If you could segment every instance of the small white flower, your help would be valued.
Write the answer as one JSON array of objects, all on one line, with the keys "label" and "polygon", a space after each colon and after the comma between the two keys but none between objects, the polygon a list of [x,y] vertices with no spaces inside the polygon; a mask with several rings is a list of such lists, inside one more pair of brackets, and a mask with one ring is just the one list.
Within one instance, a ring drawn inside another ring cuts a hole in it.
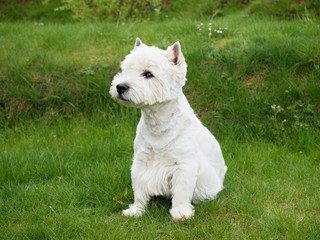
[{"label": "small white flower", "polygon": [[34,24],[38,26],[44,26],[44,23],[42,22],[35,22]]}]

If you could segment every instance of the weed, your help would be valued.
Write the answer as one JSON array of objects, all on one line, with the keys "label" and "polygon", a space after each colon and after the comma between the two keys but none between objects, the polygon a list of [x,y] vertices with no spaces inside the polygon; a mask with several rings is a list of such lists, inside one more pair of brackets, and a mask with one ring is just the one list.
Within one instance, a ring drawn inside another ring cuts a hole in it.
[{"label": "weed", "polygon": [[197,30],[200,32],[204,32],[204,34],[207,34],[209,39],[213,37],[218,38],[216,39],[222,38],[224,37],[226,32],[227,32],[228,28],[227,27],[221,28],[223,27],[217,27],[214,29],[213,30],[213,25],[210,21],[208,24],[205,24],[201,22],[202,23],[197,24]]},{"label": "weed", "polygon": [[62,0],[62,5],[56,8],[55,7],[55,11],[63,11],[72,12],[72,17],[77,20],[83,21],[102,20],[108,19],[115,20],[119,20],[146,17],[144,16],[152,12],[156,12],[160,11],[161,1],[157,0],[145,0],[137,2],[124,1],[102,0],[92,0],[84,2],[80,2],[75,0]]}]

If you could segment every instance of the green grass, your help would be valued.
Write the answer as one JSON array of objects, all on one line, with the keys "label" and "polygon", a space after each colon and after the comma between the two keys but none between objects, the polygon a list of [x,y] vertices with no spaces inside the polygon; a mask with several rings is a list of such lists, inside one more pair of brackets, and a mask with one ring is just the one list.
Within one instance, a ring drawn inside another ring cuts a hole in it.
[{"label": "green grass", "polygon": [[68,238],[81,239],[121,239],[126,238],[137,239],[209,239],[213,238],[226,239],[277,239],[281,238],[294,239],[317,239],[319,235],[319,206],[320,196],[318,190],[320,182],[318,175],[319,169],[319,152],[308,153],[293,152],[287,147],[261,141],[238,142],[233,136],[220,139],[227,163],[229,167],[224,190],[217,200],[196,205],[196,218],[185,223],[174,223],[168,212],[170,205],[166,200],[150,207],[145,216],[140,219],[128,219],[120,216],[120,211],[132,201],[129,171],[132,153],[132,144],[135,128],[134,124],[125,120],[107,122],[75,119],[67,122],[63,120],[50,127],[42,123],[27,122],[7,131],[0,144],[1,156],[0,179],[1,183],[0,222],[0,233],[3,239],[64,239]]},{"label": "green grass", "polygon": [[[209,38],[207,28],[210,20],[187,18],[183,20],[172,19],[123,23],[90,23],[41,24],[0,22],[0,237],[5,239],[201,239],[320,239],[319,179],[320,157],[319,147],[320,105],[320,80],[319,19],[281,21],[238,14],[211,21],[213,37]],[[132,145],[140,111],[119,106],[109,97],[108,90],[113,76],[118,70],[120,62],[132,48],[137,35],[145,42],[164,48],[179,39],[188,64],[188,81],[185,92],[196,113],[220,141],[228,168],[224,190],[217,200],[196,205],[196,218],[184,223],[174,223],[169,215],[170,201],[154,200],[146,214],[140,219],[124,219],[120,213],[133,199],[130,178]],[[219,27],[228,28],[220,37],[213,30]],[[200,32],[196,26],[202,22],[204,26]]]}]

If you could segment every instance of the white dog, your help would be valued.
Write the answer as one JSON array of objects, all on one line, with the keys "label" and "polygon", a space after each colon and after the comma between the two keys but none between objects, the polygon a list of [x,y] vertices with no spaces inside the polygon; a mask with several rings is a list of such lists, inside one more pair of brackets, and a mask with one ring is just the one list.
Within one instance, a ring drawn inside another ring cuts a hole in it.
[{"label": "white dog", "polygon": [[134,203],[121,213],[125,216],[131,216],[138,217],[142,215],[149,201],[152,196],[163,196],[172,199],[172,207],[170,213],[175,220],[182,220],[190,218],[194,215],[193,203],[205,200],[214,199],[223,188],[223,184],[226,168],[220,146],[214,137],[195,115],[182,90],[186,82],[187,65],[181,50],[180,43],[177,42],[165,50],[143,44],[138,37],[134,48],[121,64],[121,71],[113,79],[110,92],[113,98],[126,105],[140,108],[142,112],[134,143],[134,157],[131,169],[131,175],[134,194]]}]

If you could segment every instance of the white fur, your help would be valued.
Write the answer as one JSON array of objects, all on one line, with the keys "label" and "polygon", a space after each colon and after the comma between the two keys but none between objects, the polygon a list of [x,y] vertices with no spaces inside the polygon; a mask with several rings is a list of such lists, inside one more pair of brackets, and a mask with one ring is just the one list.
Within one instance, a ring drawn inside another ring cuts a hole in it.
[{"label": "white fur", "polygon": [[[131,175],[134,194],[134,203],[128,209],[123,211],[123,216],[133,216],[138,217],[142,215],[148,202],[152,196],[164,196],[172,199],[172,206],[170,213],[175,220],[182,220],[190,218],[194,215],[193,203],[205,200],[214,199],[223,188],[223,182],[226,168],[220,146],[214,137],[195,115],[182,90],[186,80],[187,66],[178,41],[166,50],[148,46],[144,44],[137,37],[135,47],[121,64],[121,72],[114,77],[110,91],[111,96],[124,104],[141,108],[142,115],[138,126],[134,146],[134,157],[131,171]],[[122,83],[129,88],[121,94],[117,89],[117,85],[121,86]],[[152,73],[153,77],[149,78],[145,76],[146,71]]]}]

